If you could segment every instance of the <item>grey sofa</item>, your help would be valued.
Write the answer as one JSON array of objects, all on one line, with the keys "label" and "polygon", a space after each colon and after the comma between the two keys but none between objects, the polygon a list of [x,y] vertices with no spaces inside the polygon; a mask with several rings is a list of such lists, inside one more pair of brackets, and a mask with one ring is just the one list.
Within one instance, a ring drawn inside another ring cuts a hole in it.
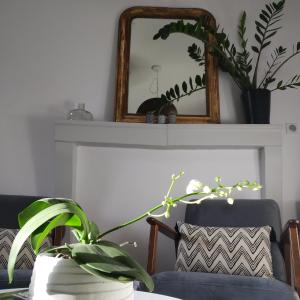
[{"label": "grey sofa", "polygon": [[[31,203],[44,197],[36,196],[8,195],[0,194],[0,208],[1,206],[0,215],[0,228],[15,229],[19,229],[17,215],[21,211]],[[14,280],[12,284],[8,284],[7,270],[3,269],[0,269],[0,289],[13,288],[26,287],[29,285],[31,276],[32,270],[15,270],[14,275]],[[63,236],[64,232],[63,228],[59,228],[54,230],[52,234],[52,241],[53,245],[59,245]]]},{"label": "grey sofa", "polygon": [[256,277],[192,272],[182,272],[168,271],[155,274],[156,241],[158,232],[162,233],[173,239],[177,244],[181,236],[178,232],[153,218],[148,218],[147,221],[151,225],[148,266],[148,272],[153,275],[155,286],[154,292],[175,297],[186,300],[291,300],[295,300],[299,299],[295,289],[290,286],[291,282],[295,285],[296,289],[300,287],[299,249],[297,241],[298,235],[298,221],[290,221],[289,224],[283,235],[279,208],[275,201],[271,200],[236,200],[233,206],[228,205],[225,200],[212,200],[210,201],[205,201],[199,205],[187,205],[185,217],[185,222],[191,224],[202,226],[231,227],[251,227],[269,225],[272,227],[271,238],[271,249],[274,278],[269,279]]}]

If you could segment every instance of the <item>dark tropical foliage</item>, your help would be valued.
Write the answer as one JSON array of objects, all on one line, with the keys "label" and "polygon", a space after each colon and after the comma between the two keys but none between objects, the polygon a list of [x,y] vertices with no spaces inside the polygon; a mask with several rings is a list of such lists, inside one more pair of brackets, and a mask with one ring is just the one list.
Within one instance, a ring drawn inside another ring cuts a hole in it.
[{"label": "dark tropical foliage", "polygon": [[[177,33],[182,33],[193,37],[203,42],[211,53],[218,58],[219,65],[222,70],[229,73],[238,86],[242,89],[247,89],[266,88],[272,91],[277,90],[284,90],[288,88],[296,88],[300,86],[300,75],[296,74],[286,81],[278,80],[277,77],[279,70],[294,57],[300,53],[300,41],[296,42],[292,47],[290,53],[282,46],[278,46],[272,52],[270,60],[266,64],[266,69],[263,77],[259,82],[258,75],[258,71],[262,55],[266,48],[270,46],[274,37],[281,28],[279,24],[283,15],[285,0],[281,0],[276,2],[272,2],[266,5],[260,12],[258,18],[255,22],[256,27],[256,31],[254,35],[255,43],[251,48],[253,55],[249,52],[248,41],[246,34],[246,22],[247,16],[245,10],[242,14],[238,25],[239,47],[230,41],[229,36],[220,27],[214,28],[209,25],[209,16],[200,17],[195,24],[187,23],[181,21],[169,23],[159,30],[153,39],[167,39],[170,34]],[[273,83],[276,87],[268,88]]]}]

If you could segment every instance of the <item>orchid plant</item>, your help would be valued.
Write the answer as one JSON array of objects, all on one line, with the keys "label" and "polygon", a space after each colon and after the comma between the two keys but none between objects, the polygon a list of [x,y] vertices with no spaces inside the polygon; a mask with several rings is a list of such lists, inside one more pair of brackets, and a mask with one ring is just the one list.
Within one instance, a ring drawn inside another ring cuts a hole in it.
[{"label": "orchid plant", "polygon": [[40,247],[43,241],[54,228],[60,226],[66,226],[71,228],[77,242],[72,244],[67,243],[59,247],[53,247],[47,250],[45,255],[56,256],[72,259],[83,269],[87,272],[93,275],[123,282],[131,281],[136,279],[144,282],[148,289],[152,292],[154,286],[151,278],[139,263],[134,260],[120,245],[104,240],[104,237],[110,233],[128,226],[141,220],[148,216],[169,218],[172,208],[176,207],[178,203],[182,203],[190,205],[195,204],[199,204],[205,200],[217,198],[226,198],[229,204],[233,204],[234,200],[231,194],[235,191],[240,191],[245,188],[252,190],[260,190],[262,186],[255,181],[249,182],[248,180],[240,181],[230,186],[226,185],[222,182],[220,176],[215,178],[216,186],[211,187],[196,180],[191,180],[187,187],[185,194],[172,198],[171,193],[176,182],[185,173],[181,172],[177,175],[172,175],[170,185],[163,201],[139,216],[127,222],[106,231],[101,232],[96,224],[89,219],[79,204],[72,200],[63,198],[46,198],[35,201],[21,212],[18,216],[19,224],[21,228],[14,241],[11,250],[8,263],[8,268],[9,282],[12,282],[14,268],[17,256],[26,239],[30,237],[31,243],[35,252],[39,253]]}]

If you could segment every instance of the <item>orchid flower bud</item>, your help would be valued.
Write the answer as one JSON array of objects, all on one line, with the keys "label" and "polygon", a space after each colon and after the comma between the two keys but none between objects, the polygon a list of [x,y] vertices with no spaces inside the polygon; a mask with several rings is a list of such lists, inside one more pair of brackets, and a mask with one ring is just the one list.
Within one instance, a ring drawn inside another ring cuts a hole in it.
[{"label": "orchid flower bud", "polygon": [[194,179],[190,181],[186,189],[186,193],[189,194],[196,192],[202,191],[201,190],[203,186],[203,183],[202,183],[199,181]]}]

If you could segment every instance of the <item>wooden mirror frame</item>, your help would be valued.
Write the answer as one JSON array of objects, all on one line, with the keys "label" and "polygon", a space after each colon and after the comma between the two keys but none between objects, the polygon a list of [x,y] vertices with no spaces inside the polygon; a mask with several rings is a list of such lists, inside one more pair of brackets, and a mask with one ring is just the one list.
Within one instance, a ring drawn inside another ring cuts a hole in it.
[{"label": "wooden mirror frame", "polygon": [[[217,26],[214,17],[206,10],[198,8],[179,8],[157,7],[151,7],[137,6],[126,9],[121,15],[119,21],[118,48],[118,59],[117,72],[116,93],[115,116],[115,122],[123,122],[142,123],[146,122],[146,116],[141,114],[128,113],[128,100],[129,78],[130,45],[131,35],[131,23],[134,18],[179,19],[196,19],[202,15],[209,15],[210,26]],[[220,123],[219,95],[218,72],[216,59],[205,49],[205,69],[207,86],[206,84],[206,115],[177,115],[176,123]]]}]

